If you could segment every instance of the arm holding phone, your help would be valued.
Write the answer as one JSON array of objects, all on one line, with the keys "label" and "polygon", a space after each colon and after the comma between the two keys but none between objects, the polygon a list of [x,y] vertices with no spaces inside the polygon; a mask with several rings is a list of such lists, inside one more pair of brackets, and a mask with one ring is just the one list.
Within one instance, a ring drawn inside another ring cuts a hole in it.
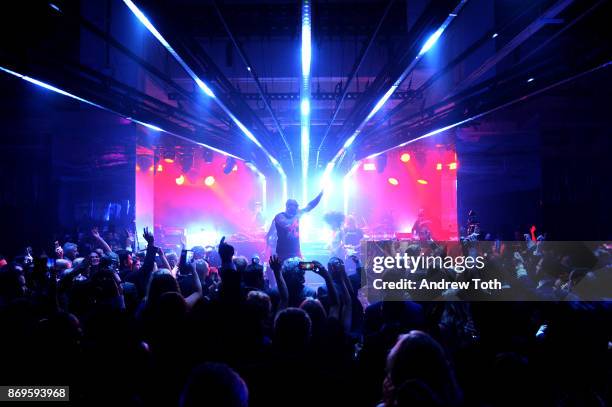
[{"label": "arm holding phone", "polygon": [[331,275],[327,269],[319,262],[313,260],[314,267],[312,271],[321,276],[325,281],[326,286],[329,298],[329,317],[340,319],[340,304],[337,292]]},{"label": "arm holding phone", "polygon": [[163,268],[165,268],[171,271],[172,271],[172,267],[170,265],[162,248],[160,246],[157,250],[157,252],[162,262],[163,266]]},{"label": "arm holding phone", "polygon": [[[195,263],[193,260],[193,252],[185,250],[182,250],[180,259],[179,264],[179,272],[184,275],[191,275],[193,279],[193,285],[195,290],[192,294],[185,298],[188,307],[191,308],[196,304],[199,299],[203,297],[203,290],[201,282],[198,274],[195,267]],[[188,257],[189,252],[191,252],[191,256]]]}]

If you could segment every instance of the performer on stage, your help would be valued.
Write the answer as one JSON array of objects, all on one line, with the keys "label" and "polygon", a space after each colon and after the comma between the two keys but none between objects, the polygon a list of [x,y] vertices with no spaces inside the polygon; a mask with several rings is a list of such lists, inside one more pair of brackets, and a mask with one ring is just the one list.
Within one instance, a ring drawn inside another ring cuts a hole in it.
[{"label": "performer on stage", "polygon": [[276,247],[276,254],[282,262],[288,258],[293,257],[302,257],[301,254],[299,236],[299,217],[315,208],[320,202],[323,192],[322,190],[305,208],[298,209],[298,202],[294,199],[287,199],[285,212],[278,213],[273,219],[272,224],[266,236],[266,242],[270,243],[270,239],[276,231],[277,238]]},{"label": "performer on stage", "polygon": [[346,217],[346,223],[344,229],[344,236],[345,244],[350,245],[356,248],[360,246],[361,239],[363,238],[364,234],[363,230],[357,226],[357,223],[354,215],[350,215]]},{"label": "performer on stage", "polygon": [[342,212],[334,211],[326,213],[323,217],[324,221],[329,225],[332,231],[332,238],[327,247],[330,252],[330,257],[337,257],[343,260],[346,256],[344,237],[344,233],[342,226],[344,222],[345,216]]}]

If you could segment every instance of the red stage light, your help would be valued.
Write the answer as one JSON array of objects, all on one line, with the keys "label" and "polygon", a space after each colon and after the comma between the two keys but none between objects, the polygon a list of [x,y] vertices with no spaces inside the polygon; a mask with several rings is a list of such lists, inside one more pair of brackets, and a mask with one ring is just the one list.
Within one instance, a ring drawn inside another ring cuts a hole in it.
[{"label": "red stage light", "polygon": [[176,184],[179,185],[179,186],[184,184],[185,183],[185,179],[184,175],[181,175],[175,179]]},{"label": "red stage light", "polygon": [[154,170],[154,166],[152,165],[147,169],[151,172],[155,171]]},{"label": "red stage light", "polygon": [[436,166],[436,170],[440,171],[441,169],[442,171],[442,163],[437,163]]},{"label": "red stage light", "polygon": [[157,172],[163,172],[163,166],[160,164],[158,164],[157,168]]},{"label": "red stage light", "polygon": [[453,162],[449,164],[449,169],[452,170],[456,170],[457,168],[457,163],[455,162]]},{"label": "red stage light", "polygon": [[376,167],[375,163],[364,163],[363,167],[364,171],[375,171],[376,169]]},{"label": "red stage light", "polygon": [[420,184],[425,185],[429,183],[427,181],[422,179],[418,179],[417,182]]},{"label": "red stage light", "polygon": [[140,171],[141,169],[140,165],[137,164],[135,168],[137,170],[135,171]]},{"label": "red stage light", "polygon": [[403,153],[402,155],[401,153],[400,159],[402,162],[407,163],[410,159],[411,158],[409,153]]},{"label": "red stage light", "polygon": [[204,183],[205,185],[210,187],[211,186],[215,183],[215,178],[212,176],[207,176],[204,181]]},{"label": "red stage light", "polygon": [[392,177],[388,178],[389,185],[390,184],[394,186],[397,186],[399,183],[399,181],[395,178]]}]

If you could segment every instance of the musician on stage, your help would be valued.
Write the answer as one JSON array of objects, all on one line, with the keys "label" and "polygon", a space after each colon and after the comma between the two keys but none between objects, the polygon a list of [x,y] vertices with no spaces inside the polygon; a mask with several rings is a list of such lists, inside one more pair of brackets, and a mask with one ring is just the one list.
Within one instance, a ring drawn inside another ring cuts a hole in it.
[{"label": "musician on stage", "polygon": [[345,216],[342,212],[333,211],[326,213],[323,217],[324,221],[330,226],[332,233],[331,241],[329,243],[327,247],[330,253],[330,257],[336,257],[344,260],[346,253],[345,249],[344,232],[342,226],[344,222]]},{"label": "musician on stage", "polygon": [[349,215],[346,217],[346,221],[344,229],[344,236],[345,244],[350,245],[356,248],[358,248],[363,237],[364,233],[362,229],[358,227],[355,217],[353,215]]},{"label": "musician on stage", "polygon": [[288,258],[295,257],[302,257],[300,248],[299,233],[299,217],[315,208],[319,203],[323,194],[322,190],[316,197],[303,208],[298,208],[298,202],[294,199],[288,199],[286,203],[286,207],[285,211],[278,214],[273,219],[272,224],[266,236],[266,242],[270,245],[270,238],[276,233],[277,238],[276,245],[276,254],[282,262]]}]

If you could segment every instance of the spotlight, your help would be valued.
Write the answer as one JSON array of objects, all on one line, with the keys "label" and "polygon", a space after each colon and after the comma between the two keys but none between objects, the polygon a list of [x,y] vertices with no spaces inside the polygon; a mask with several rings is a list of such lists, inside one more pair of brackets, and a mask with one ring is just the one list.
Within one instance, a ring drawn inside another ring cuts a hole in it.
[{"label": "spotlight", "polygon": [[148,169],[149,171],[150,172],[154,172],[154,166],[152,165],[151,166],[150,165]]},{"label": "spotlight", "polygon": [[179,186],[184,184],[185,183],[185,179],[184,175],[181,175],[175,179],[176,184],[179,185]]},{"label": "spotlight", "polygon": [[163,166],[162,164],[158,164],[157,167],[157,172],[163,172]]},{"label": "spotlight", "polygon": [[164,162],[169,163],[174,163],[176,156],[175,157],[175,152],[172,150],[165,150],[162,154],[162,155]]},{"label": "spotlight", "polygon": [[449,164],[449,169],[452,170],[456,170],[457,168],[457,163],[455,162],[453,162]]},{"label": "spotlight", "polygon": [[402,162],[407,163],[409,160],[410,162],[410,154],[408,153],[403,153],[402,155],[401,153],[400,159]]},{"label": "spotlight", "polygon": [[210,187],[211,186],[215,183],[215,178],[212,176],[207,176],[204,181],[204,183],[205,185]]},{"label": "spotlight", "polygon": [[236,164],[236,160],[232,157],[228,156],[223,170],[224,174],[228,175],[229,174],[231,173],[233,168]]},{"label": "spotlight", "polygon": [[436,166],[436,170],[441,171],[442,169],[442,163],[437,163]]},{"label": "spotlight", "polygon": [[395,186],[399,185],[399,181],[395,178],[392,177],[388,178],[388,183],[394,186]]},{"label": "spotlight", "polygon": [[418,179],[417,181],[418,183],[423,185],[427,185],[428,183],[427,181],[422,179]]},{"label": "spotlight", "polygon": [[364,171],[375,171],[376,169],[376,167],[375,163],[364,163],[363,167]]},{"label": "spotlight", "polygon": [[531,78],[527,79],[527,83],[533,82],[534,80],[534,78],[533,77],[529,77]]}]

